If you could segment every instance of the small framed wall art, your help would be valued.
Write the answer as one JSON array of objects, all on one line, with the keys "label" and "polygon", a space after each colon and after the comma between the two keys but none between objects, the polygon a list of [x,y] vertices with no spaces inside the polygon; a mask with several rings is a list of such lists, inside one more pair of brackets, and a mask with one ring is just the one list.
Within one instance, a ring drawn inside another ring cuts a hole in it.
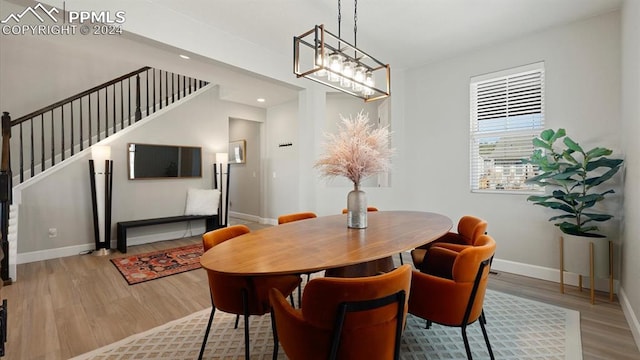
[{"label": "small framed wall art", "polygon": [[246,163],[246,140],[237,140],[229,143],[229,158],[228,160],[230,164],[242,164]]}]

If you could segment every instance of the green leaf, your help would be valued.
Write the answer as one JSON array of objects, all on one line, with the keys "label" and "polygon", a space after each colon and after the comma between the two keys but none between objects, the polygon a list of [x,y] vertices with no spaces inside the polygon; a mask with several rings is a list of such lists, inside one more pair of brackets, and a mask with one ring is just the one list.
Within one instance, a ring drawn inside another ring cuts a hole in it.
[{"label": "green leaf", "polygon": [[562,190],[554,190],[552,193],[553,197],[557,199],[563,198],[567,196],[567,193]]},{"label": "green leaf", "polygon": [[553,174],[550,172],[546,172],[541,174],[540,174],[525,180],[525,183],[530,184],[528,183],[533,183],[541,185],[545,185],[543,184],[545,183],[540,181],[550,178]]},{"label": "green leaf", "polygon": [[538,202],[543,202],[553,197],[551,196],[541,196],[531,195],[526,199],[527,201]]},{"label": "green leaf", "polygon": [[598,177],[588,178],[590,179],[585,180],[585,185],[586,183],[587,188],[590,188],[598,185],[613,177],[618,171],[621,167],[616,167],[611,169],[604,174]]},{"label": "green leaf", "polygon": [[581,174],[582,172],[583,171],[575,170],[566,170],[561,173],[554,175],[552,178],[556,180],[563,180],[570,179],[572,176]]},{"label": "green leaf", "polygon": [[612,215],[604,214],[586,213],[581,214],[589,218],[589,221],[596,221],[601,222],[606,221],[614,217]]},{"label": "green leaf", "polygon": [[565,129],[561,128],[560,127],[551,138],[549,141],[551,143],[555,142],[558,139],[562,137],[566,136],[566,134]]},{"label": "green leaf", "polygon": [[566,146],[570,149],[577,152],[584,153],[583,149],[580,147],[578,143],[574,142],[571,138],[567,137],[565,137],[563,141]]},{"label": "green leaf", "polygon": [[570,218],[576,218],[576,215],[567,214],[565,215],[561,215],[552,217],[547,220],[551,221],[554,221],[559,219]]},{"label": "green leaf", "polygon": [[579,202],[596,202],[601,200],[605,198],[600,194],[589,194],[589,195],[577,197],[575,200]]},{"label": "green leaf", "polygon": [[532,141],[533,145],[538,148],[544,148],[549,150],[553,150],[552,149],[551,145],[544,141],[538,138],[534,138]]},{"label": "green leaf", "polygon": [[587,152],[587,159],[591,159],[609,155],[612,153],[612,150],[604,148],[598,147],[595,148]]},{"label": "green leaf", "polygon": [[574,164],[578,164],[578,162],[571,154],[575,151],[570,151],[564,150],[566,151],[563,151],[562,155],[564,159]]},{"label": "green leaf", "polygon": [[596,160],[590,161],[587,163],[586,168],[587,171],[591,171],[601,167],[604,167],[612,169],[618,167],[622,164],[623,160],[619,159],[618,159],[601,158]]},{"label": "green leaf", "polygon": [[575,235],[579,234],[580,230],[579,226],[578,225],[567,222],[563,222],[555,225],[559,226],[562,232]]},{"label": "green leaf", "polygon": [[[543,131],[542,132],[539,137],[548,142],[553,138],[555,134],[554,130],[550,129],[547,129]],[[560,130],[562,130],[561,128]]]},{"label": "green leaf", "polygon": [[561,201],[569,205],[569,206],[573,206],[577,205],[575,201],[574,200],[574,194],[568,194],[563,191],[557,190],[553,192],[553,198]]},{"label": "green leaf", "polygon": [[569,206],[563,203],[557,202],[548,201],[544,202],[538,202],[534,204],[549,208],[564,211],[568,213],[574,213],[574,210]]},{"label": "green leaf", "polygon": [[591,237],[598,236],[595,234],[590,234],[589,231],[596,231],[599,229],[594,226],[586,227],[582,227],[571,223],[565,222],[558,224],[554,224],[560,227],[560,230],[564,232],[564,233],[581,236],[586,236]]}]

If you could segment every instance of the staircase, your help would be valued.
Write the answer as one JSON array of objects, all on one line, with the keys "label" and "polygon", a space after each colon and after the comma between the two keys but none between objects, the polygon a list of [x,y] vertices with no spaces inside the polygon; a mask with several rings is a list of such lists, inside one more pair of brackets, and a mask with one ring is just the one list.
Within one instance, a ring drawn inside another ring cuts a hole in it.
[{"label": "staircase", "polygon": [[12,191],[14,183],[18,184],[44,173],[86,149],[142,119],[196,92],[209,83],[179,74],[147,67],[143,67],[134,71],[11,121],[9,112],[2,112],[2,150],[0,166],[0,232],[2,249],[5,255],[0,268],[0,277],[5,284],[11,284],[9,260],[15,260],[17,255],[18,217],[18,205],[12,205]]}]

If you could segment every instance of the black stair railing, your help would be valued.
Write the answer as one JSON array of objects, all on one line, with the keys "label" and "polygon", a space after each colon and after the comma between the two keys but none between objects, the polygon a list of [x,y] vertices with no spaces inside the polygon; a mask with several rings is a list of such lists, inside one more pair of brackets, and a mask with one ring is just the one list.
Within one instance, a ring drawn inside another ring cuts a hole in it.
[{"label": "black stair railing", "polygon": [[[122,130],[139,120],[195,92],[209,83],[204,81],[178,74],[148,67],[144,67],[13,120],[8,112],[2,112],[2,149],[0,169],[0,242],[5,255],[0,266],[0,276],[5,283],[10,282],[8,261],[9,257],[7,236],[8,232],[9,209],[14,178],[11,167],[12,157],[11,150],[17,150],[18,174],[18,184],[30,178],[117,132]],[[17,143],[11,144],[12,133],[17,136]]]},{"label": "black stair railing", "polygon": [[205,86],[208,83],[190,77],[148,67],[137,70],[28,114],[11,121],[11,127],[16,130],[18,144],[11,146],[19,151],[17,160],[19,164],[19,183],[53,166],[58,162],[125,128],[145,116],[149,115]]}]

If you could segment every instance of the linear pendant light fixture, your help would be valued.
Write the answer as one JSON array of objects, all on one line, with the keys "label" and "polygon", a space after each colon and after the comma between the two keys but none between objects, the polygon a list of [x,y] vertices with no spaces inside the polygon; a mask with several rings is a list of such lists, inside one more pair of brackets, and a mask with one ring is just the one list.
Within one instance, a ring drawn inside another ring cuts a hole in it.
[{"label": "linear pendant light fixture", "polygon": [[298,36],[294,36],[294,72],[298,78],[303,77],[318,82],[335,89],[363,99],[367,102],[385,98],[390,96],[390,64],[385,64],[357,48],[357,0],[355,0],[354,13],[354,41],[353,45],[340,38],[341,12],[341,1],[338,0],[338,37],[325,29],[324,25],[317,25],[312,29]]}]

